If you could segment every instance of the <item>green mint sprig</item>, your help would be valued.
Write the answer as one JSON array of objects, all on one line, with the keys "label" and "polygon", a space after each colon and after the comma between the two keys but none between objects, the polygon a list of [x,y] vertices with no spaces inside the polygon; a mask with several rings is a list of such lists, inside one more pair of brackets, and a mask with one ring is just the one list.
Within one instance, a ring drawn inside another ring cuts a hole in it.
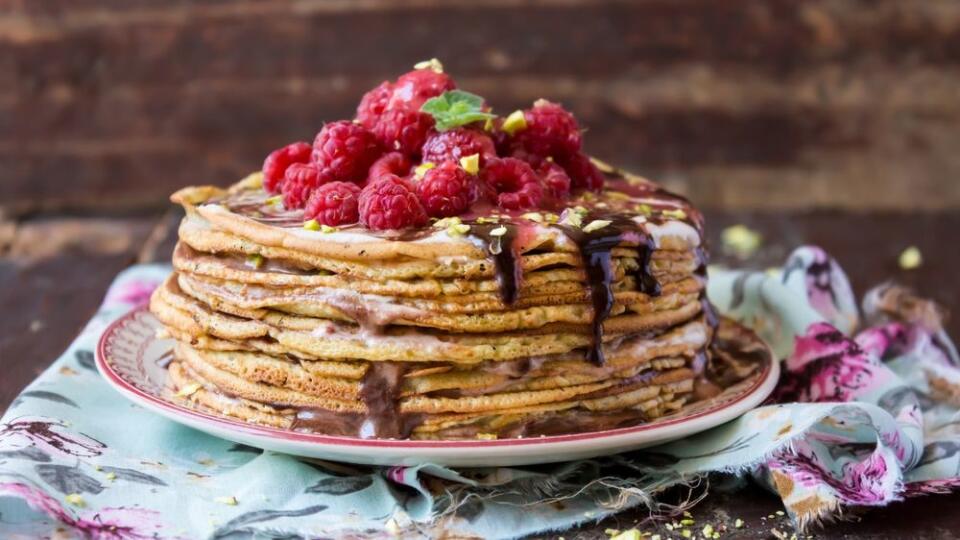
[{"label": "green mint sprig", "polygon": [[483,111],[483,97],[461,90],[451,90],[428,100],[421,106],[421,111],[431,115],[435,121],[435,126],[438,131],[444,131],[475,122],[495,118],[493,114]]}]

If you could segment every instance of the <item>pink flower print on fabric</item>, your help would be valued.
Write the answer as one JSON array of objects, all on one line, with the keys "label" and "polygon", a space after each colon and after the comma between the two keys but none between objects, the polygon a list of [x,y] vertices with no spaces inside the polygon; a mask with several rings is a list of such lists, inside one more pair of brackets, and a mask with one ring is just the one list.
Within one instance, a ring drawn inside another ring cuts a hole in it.
[{"label": "pink flower print on fabric", "polygon": [[795,250],[788,259],[784,267],[784,284],[788,281],[794,272],[803,271],[803,281],[809,305],[829,322],[845,332],[852,331],[856,326],[859,319],[855,297],[848,279],[837,262],[819,247],[805,246]]},{"label": "pink flower print on fabric", "polygon": [[108,306],[120,303],[135,305],[146,304],[154,290],[159,286],[160,282],[153,280],[137,279],[118,283],[108,291],[104,304]]},{"label": "pink flower print on fabric", "polygon": [[772,471],[776,471],[789,477],[797,485],[809,490],[824,489],[847,505],[873,505],[884,504],[898,498],[897,492],[893,489],[897,484],[900,469],[898,464],[888,462],[893,457],[880,446],[861,460],[853,460],[846,463],[841,467],[841,473],[837,475],[823,466],[810,446],[804,441],[798,441],[793,450],[786,450],[779,452],[767,462],[767,467]]},{"label": "pink flower print on fabric", "polygon": [[36,417],[20,417],[6,424],[0,425],[0,441],[5,446],[15,446],[14,441],[19,441],[27,445],[32,444],[49,453],[77,457],[92,457],[99,456],[106,447],[104,444],[83,434],[70,432],[66,424],[62,421]]},{"label": "pink flower print on fabric", "polygon": [[776,399],[781,402],[796,401],[808,402],[847,401],[853,400],[881,382],[878,378],[889,378],[889,371],[875,369],[879,366],[875,359],[863,351],[855,342],[827,323],[813,323],[807,330],[805,334],[796,338],[794,352],[785,362],[786,369],[776,392]]},{"label": "pink flower print on fabric", "polygon": [[96,540],[126,540],[177,539],[181,537],[162,535],[163,526],[160,522],[160,513],[152,510],[132,508],[104,508],[79,512],[76,516],[65,508],[55,499],[42,491],[21,483],[5,482],[0,484],[0,494],[13,496],[24,500],[31,508],[44,513],[73,528],[84,536]]}]

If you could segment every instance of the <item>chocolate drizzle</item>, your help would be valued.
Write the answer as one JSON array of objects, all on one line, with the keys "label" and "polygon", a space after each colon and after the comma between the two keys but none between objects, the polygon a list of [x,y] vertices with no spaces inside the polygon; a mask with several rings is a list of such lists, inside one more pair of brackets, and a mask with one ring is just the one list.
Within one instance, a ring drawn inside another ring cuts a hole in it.
[{"label": "chocolate drizzle", "polygon": [[[493,258],[496,278],[498,282],[501,299],[505,305],[509,306],[514,304],[518,297],[523,277],[523,268],[519,263],[520,255],[516,240],[518,236],[518,225],[511,223],[479,223],[473,222],[471,226],[470,234],[482,241]],[[501,227],[506,230],[505,234],[498,236],[492,236],[490,232]]]}]

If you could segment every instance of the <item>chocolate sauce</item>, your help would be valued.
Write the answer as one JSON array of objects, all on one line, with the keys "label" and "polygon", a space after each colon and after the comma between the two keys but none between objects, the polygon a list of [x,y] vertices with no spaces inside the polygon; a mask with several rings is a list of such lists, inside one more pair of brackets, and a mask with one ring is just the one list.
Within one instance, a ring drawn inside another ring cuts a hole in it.
[{"label": "chocolate sauce", "polygon": [[[509,306],[515,303],[522,285],[523,273],[517,241],[518,233],[518,225],[513,223],[481,223],[471,222],[470,234],[482,241],[493,258],[496,278],[498,282],[501,298],[505,305]],[[506,228],[506,233],[500,236],[492,236],[490,232],[501,227]]]}]

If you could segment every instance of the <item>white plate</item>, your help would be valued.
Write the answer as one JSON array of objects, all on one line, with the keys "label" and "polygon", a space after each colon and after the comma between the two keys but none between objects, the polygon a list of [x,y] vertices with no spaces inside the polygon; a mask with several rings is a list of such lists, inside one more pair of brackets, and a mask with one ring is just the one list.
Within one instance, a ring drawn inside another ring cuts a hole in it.
[{"label": "white plate", "polygon": [[166,366],[170,359],[173,340],[157,339],[156,330],[162,325],[144,307],[133,311],[113,323],[101,337],[96,360],[98,368],[109,384],[134,403],[179,423],[222,438],[256,447],[300,456],[362,464],[387,465],[414,465],[426,462],[454,466],[506,466],[565,461],[619,453],[686,437],[729,421],[760,404],[772,391],[778,379],[779,367],[777,362],[767,361],[757,373],[712,399],[693,403],[679,412],[642,425],[605,431],[519,439],[430,441],[365,439],[296,432],[251,424],[187,407],[166,398]]}]

